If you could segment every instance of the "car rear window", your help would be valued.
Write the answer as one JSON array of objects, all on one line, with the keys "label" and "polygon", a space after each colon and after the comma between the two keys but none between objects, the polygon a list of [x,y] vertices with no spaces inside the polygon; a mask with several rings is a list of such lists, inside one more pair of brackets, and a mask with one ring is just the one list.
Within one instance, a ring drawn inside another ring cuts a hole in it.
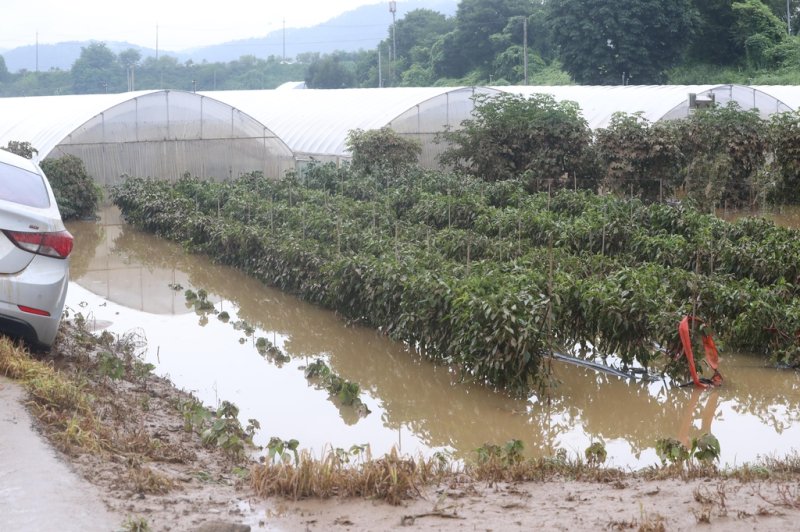
[{"label": "car rear window", "polygon": [[4,163],[0,163],[0,199],[9,201],[36,208],[45,208],[50,206],[49,196],[43,179],[41,175]]}]

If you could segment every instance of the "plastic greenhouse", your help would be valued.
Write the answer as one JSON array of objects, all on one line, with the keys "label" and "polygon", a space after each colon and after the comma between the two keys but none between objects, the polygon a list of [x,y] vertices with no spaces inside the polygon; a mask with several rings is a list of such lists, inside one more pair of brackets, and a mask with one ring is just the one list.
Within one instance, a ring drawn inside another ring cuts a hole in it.
[{"label": "plastic greenhouse", "polygon": [[[615,111],[628,114],[639,113],[650,122],[686,118],[693,109],[713,100],[718,106],[734,100],[743,110],[758,109],[761,117],[765,118],[772,114],[791,110],[789,107],[768,93],[750,87],[735,85],[681,85],[635,86],[525,86],[497,87],[500,91],[527,96],[537,93],[551,94],[557,101],[573,101],[578,104],[591,129],[607,128]],[[694,95],[694,106],[690,102],[690,95]]]},{"label": "plastic greenhouse", "polygon": [[194,93],[178,91],[144,91],[118,94],[0,98],[0,145],[5,146],[10,141],[29,141],[38,151],[38,159],[69,154],[77,156],[85,163],[88,172],[101,185],[115,184],[123,174],[174,180],[186,172],[200,176],[221,179],[257,170],[271,177],[282,177],[287,169],[295,168],[293,154],[285,144],[259,122],[242,112],[216,100]]},{"label": "plastic greenhouse", "polygon": [[542,86],[302,90],[219,91],[200,93],[164,90],[115,94],[0,98],[0,147],[11,141],[29,141],[39,152],[39,159],[71,153],[84,161],[89,172],[100,185],[114,184],[124,175],[147,176],[173,180],[186,172],[203,177],[222,179],[257,170],[275,179],[311,160],[339,162],[350,158],[345,141],[350,130],[390,127],[400,134],[418,140],[422,144],[421,166],[432,169],[438,166],[437,157],[446,146],[435,142],[436,135],[448,128],[457,128],[473,114],[474,95],[507,92],[524,95],[547,93],[559,100],[575,101],[592,129],[607,127],[614,112],[640,113],[650,121],[682,118],[711,101],[721,105],[734,100],[743,109],[757,108],[761,117],[800,108],[800,89],[783,86],[696,85],[692,86]]},{"label": "plastic greenhouse", "polygon": [[299,162],[314,160],[339,162],[351,158],[346,146],[346,135],[353,129],[371,130],[388,126],[400,134],[420,141],[423,150],[419,160],[422,167],[433,168],[437,166],[436,158],[443,147],[433,141],[436,134],[448,127],[458,127],[462,120],[470,117],[474,106],[473,95],[477,93],[498,93],[495,89],[475,87],[443,88],[392,88],[370,89],[226,91],[207,92],[203,93],[248,113],[274,132],[289,145]]}]

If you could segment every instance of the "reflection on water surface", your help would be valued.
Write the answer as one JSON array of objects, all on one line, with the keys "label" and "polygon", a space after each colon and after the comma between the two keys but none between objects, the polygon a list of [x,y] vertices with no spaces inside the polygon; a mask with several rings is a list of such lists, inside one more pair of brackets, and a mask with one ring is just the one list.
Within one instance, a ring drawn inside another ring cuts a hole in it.
[{"label": "reflection on water surface", "polygon": [[[139,332],[148,342],[147,360],[157,366],[157,371],[212,406],[225,399],[240,406],[242,419],[257,418],[263,427],[256,442],[263,445],[273,436],[299,439],[301,446],[318,452],[326,445],[347,448],[354,444],[370,443],[377,456],[396,446],[410,454],[447,450],[463,458],[485,443],[501,444],[511,439],[521,439],[530,455],[551,455],[558,447],[579,455],[593,441],[605,441],[612,465],[641,467],[656,463],[655,440],[670,436],[686,441],[710,430],[721,440],[723,463],[741,464],[763,455],[789,453],[800,441],[800,373],[767,368],[762,360],[742,354],[722,353],[725,387],[711,391],[664,387],[660,382],[643,385],[567,364],[553,363],[559,385],[548,399],[513,399],[478,386],[458,383],[449,368],[435,366],[373,330],[349,326],[335,314],[268,287],[232,269],[187,253],[179,246],[121,224],[115,210],[107,210],[101,223],[79,222],[68,225],[75,238],[68,306],[98,321],[108,321],[115,333]],[[341,377],[361,384],[362,398],[372,412],[365,419],[307,382],[300,368],[320,357]],[[230,314],[227,324],[213,314],[197,313],[184,297],[184,289],[206,290],[216,310]],[[260,355],[255,343],[262,336],[280,349],[281,359]],[[243,321],[254,327],[251,335],[242,326]]]}]

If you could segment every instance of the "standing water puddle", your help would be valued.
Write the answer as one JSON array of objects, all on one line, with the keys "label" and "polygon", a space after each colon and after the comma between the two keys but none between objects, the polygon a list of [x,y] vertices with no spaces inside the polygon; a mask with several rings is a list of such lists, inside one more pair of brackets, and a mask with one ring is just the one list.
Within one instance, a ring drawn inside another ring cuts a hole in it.
[{"label": "standing water puddle", "polygon": [[[721,353],[725,386],[710,392],[677,387],[669,390],[661,383],[641,384],[568,364],[552,363],[558,384],[549,400],[513,399],[476,385],[461,384],[447,368],[435,366],[373,330],[347,324],[335,314],[268,287],[231,268],[216,265],[203,256],[188,254],[179,246],[122,224],[115,209],[106,209],[101,222],[79,222],[67,224],[75,239],[67,306],[71,313],[80,312],[99,327],[107,325],[113,333],[139,336],[147,342],[146,361],[156,365],[157,371],[213,408],[225,399],[239,406],[242,423],[253,417],[262,424],[255,443],[265,445],[271,436],[299,439],[300,446],[318,455],[328,446],[345,448],[369,443],[374,456],[380,456],[395,446],[403,453],[429,455],[438,450],[451,451],[456,458],[474,457],[474,450],[485,443],[502,444],[512,439],[521,440],[530,456],[549,456],[562,447],[575,457],[594,441],[604,441],[612,466],[639,468],[658,463],[654,447],[657,439],[671,437],[687,442],[705,432],[713,432],[722,444],[721,464],[740,465],[763,456],[783,456],[798,448],[800,433],[800,372],[770,368],[761,359],[741,354]],[[361,399],[372,413],[361,418],[353,407],[344,406],[306,380],[302,367],[320,358],[338,375],[361,386]],[[223,323],[217,314],[196,312],[183,295],[186,289],[206,291],[217,312],[227,311],[231,319]],[[269,354],[255,344],[262,337],[279,349]]]}]

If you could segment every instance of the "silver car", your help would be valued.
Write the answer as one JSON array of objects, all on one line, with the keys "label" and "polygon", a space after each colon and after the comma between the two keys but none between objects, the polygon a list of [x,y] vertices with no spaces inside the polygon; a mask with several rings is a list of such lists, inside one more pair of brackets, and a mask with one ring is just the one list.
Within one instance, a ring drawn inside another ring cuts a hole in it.
[{"label": "silver car", "polygon": [[73,247],[73,237],[64,227],[50,184],[41,169],[31,161],[0,149],[0,333],[26,340],[31,345],[38,348],[51,346],[56,336],[61,318],[69,280],[69,256]]}]

